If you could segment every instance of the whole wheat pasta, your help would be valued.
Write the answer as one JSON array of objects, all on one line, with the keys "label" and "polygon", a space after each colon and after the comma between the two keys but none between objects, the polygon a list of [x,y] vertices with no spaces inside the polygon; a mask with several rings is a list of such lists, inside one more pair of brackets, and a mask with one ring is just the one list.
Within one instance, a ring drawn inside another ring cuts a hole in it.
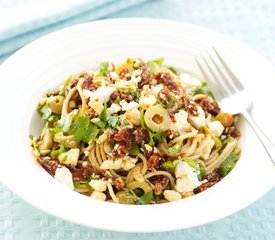
[{"label": "whole wheat pasta", "polygon": [[86,196],[115,203],[136,204],[144,204],[163,203],[188,197],[198,193],[217,183],[230,172],[238,160],[241,152],[238,144],[239,132],[234,124],[234,116],[221,110],[207,87],[206,83],[201,84],[192,76],[185,73],[179,74],[173,72],[162,64],[160,59],[147,62],[136,58],[130,58],[125,62],[121,64],[102,63],[100,69],[96,71],[86,71],[72,77],[60,89],[57,95],[56,91],[47,93],[39,102],[38,111],[46,125],[38,138],[34,137],[31,142],[33,152],[37,160],[50,174],[73,190]]}]

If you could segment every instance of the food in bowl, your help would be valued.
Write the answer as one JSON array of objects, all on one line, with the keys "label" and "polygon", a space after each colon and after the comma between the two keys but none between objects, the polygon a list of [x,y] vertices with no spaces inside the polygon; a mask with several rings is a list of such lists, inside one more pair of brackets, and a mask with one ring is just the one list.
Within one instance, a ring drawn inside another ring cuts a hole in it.
[{"label": "food in bowl", "polygon": [[45,125],[40,136],[36,137],[31,136],[31,144],[34,155],[40,165],[45,169],[57,180],[71,189],[95,199],[126,204],[149,204],[160,203],[178,200],[197,194],[216,184],[232,170],[240,156],[240,149],[238,145],[239,132],[235,125],[237,118],[229,113],[222,112],[206,83],[198,80],[193,76],[186,73],[177,74],[174,68],[164,66],[162,58],[146,62],[137,58],[128,58],[125,63],[117,64],[106,62],[101,63],[100,69],[95,71],[90,70],[74,76],[70,76],[60,88],[49,92],[40,98],[37,110]]}]

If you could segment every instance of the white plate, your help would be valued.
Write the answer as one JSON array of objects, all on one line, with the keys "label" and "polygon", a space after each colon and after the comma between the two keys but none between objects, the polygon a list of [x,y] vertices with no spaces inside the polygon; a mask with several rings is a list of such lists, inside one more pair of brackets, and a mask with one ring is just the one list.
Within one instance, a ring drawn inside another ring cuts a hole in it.
[{"label": "white plate", "polygon": [[193,197],[181,201],[158,205],[138,206],[120,205],[93,200],[67,189],[58,183],[35,162],[30,149],[28,135],[32,133],[37,134],[38,121],[34,116],[38,97],[46,90],[59,85],[68,75],[82,71],[95,66],[102,60],[123,61],[129,56],[150,59],[158,57],[165,57],[167,64],[185,69],[200,76],[193,57],[208,49],[213,45],[217,47],[240,76],[244,77],[245,83],[252,93],[258,92],[254,99],[257,110],[270,110],[271,106],[264,96],[272,93],[270,88],[264,89],[269,84],[268,79],[274,78],[275,72],[271,65],[258,54],[247,47],[225,36],[203,28],[187,24],[172,21],[145,19],[115,19],[88,23],[75,26],[58,31],[33,42],[20,50],[3,63],[0,68],[1,90],[1,147],[0,172],[1,180],[18,195],[35,206],[56,216],[84,225],[103,229],[134,232],[166,231],[191,227],[222,218],[243,208],[255,201],[274,186],[275,174],[273,166],[249,127],[241,123],[244,147],[241,160],[230,174],[222,181],[210,189]]}]

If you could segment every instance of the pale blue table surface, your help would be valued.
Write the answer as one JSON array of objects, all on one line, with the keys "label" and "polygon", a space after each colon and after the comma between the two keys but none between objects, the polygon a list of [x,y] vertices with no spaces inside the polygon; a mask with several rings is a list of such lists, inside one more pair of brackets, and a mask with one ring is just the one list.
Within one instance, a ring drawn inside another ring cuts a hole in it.
[{"label": "pale blue table surface", "polygon": [[[132,239],[143,239],[154,240],[165,239],[169,240],[176,239],[206,240],[211,239],[270,240],[275,239],[275,188],[253,204],[237,213],[218,221],[190,229],[161,233],[145,233],[135,234],[104,231],[80,226],[51,216],[33,207],[19,198],[0,183],[0,240],[56,239],[111,239],[115,240]],[[120,7],[105,14],[99,11],[88,14],[85,18],[74,18],[74,23],[103,18],[130,17],[145,17],[164,18],[178,20],[205,26],[224,33],[244,42],[258,51],[275,65],[275,0],[181,0],[161,0],[159,1],[151,1],[137,5],[131,3],[132,7],[126,8],[121,2]],[[0,42],[0,60],[5,58],[14,51],[12,47],[21,45],[37,37],[71,23],[56,25],[34,32],[27,36],[19,37],[8,42]]]}]

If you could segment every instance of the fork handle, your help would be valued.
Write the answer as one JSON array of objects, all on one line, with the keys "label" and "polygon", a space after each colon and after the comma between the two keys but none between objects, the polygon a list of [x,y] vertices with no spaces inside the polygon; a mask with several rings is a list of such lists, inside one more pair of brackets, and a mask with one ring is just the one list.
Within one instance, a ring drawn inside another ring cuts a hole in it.
[{"label": "fork handle", "polygon": [[271,141],[264,133],[256,123],[248,111],[243,111],[242,114],[244,118],[245,118],[252,128],[260,141],[261,142],[269,157],[272,161],[274,166],[275,166],[275,146]]}]

